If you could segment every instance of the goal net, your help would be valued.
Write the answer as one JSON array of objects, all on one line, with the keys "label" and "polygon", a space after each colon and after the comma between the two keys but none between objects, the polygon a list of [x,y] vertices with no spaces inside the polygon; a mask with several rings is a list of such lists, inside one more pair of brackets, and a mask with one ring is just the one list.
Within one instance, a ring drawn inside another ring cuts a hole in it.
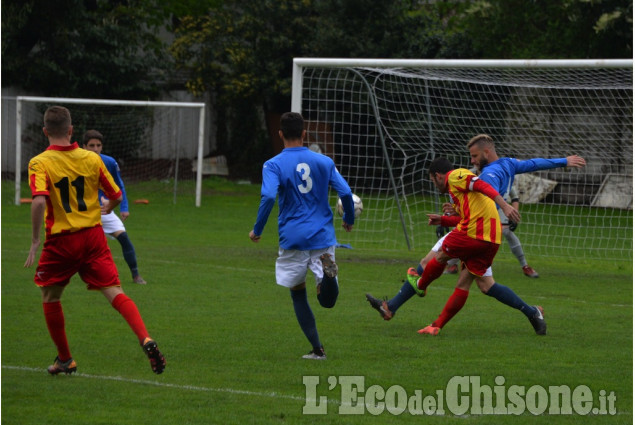
[{"label": "goal net", "polygon": [[168,200],[176,204],[178,198],[200,205],[201,179],[201,161],[203,153],[204,121],[205,103],[133,101],[29,97],[3,98],[3,150],[2,179],[15,178],[15,202],[20,204],[20,199],[31,197],[26,178],[29,159],[47,149],[48,141],[42,132],[44,111],[52,105],[65,106],[70,110],[74,129],[72,140],[82,146],[82,135],[89,129],[98,130],[104,137],[102,153],[114,157],[119,163],[129,202],[137,200]]},{"label": "goal net", "polygon": [[363,199],[364,210],[352,233],[344,236],[355,247],[377,250],[411,249],[426,254],[436,241],[435,229],[427,224],[427,213],[438,213],[443,202],[429,180],[427,170],[432,159],[447,156],[456,166],[471,167],[466,143],[475,134],[488,133],[495,140],[498,154],[519,159],[563,157],[574,154],[582,155],[588,163],[584,169],[560,168],[517,176],[515,184],[520,195],[522,222],[516,231],[528,256],[601,259],[632,262],[633,74],[632,60],[574,61],[554,60],[534,61],[373,60],[295,58],[294,64],[292,110],[302,113],[307,121],[307,145],[332,157],[354,192]]}]

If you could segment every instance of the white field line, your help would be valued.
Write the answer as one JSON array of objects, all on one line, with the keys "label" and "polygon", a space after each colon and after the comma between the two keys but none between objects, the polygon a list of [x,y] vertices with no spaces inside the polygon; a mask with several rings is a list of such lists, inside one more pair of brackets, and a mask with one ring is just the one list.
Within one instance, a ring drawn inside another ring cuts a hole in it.
[{"label": "white field line", "polygon": [[[315,402],[316,400],[307,399],[306,397],[302,397],[283,394],[275,392],[262,392],[232,389],[233,388],[221,388],[207,387],[188,385],[182,385],[146,380],[126,378],[119,376],[96,375],[81,373],[75,373],[70,376],[74,377],[107,381],[113,381],[145,385],[189,391],[226,393],[232,394],[279,399],[286,399],[290,400]],[[2,365],[2,369],[14,370],[38,373],[47,373],[45,369],[41,368],[35,368],[22,366]],[[328,403],[333,403],[340,404],[337,400],[328,399]]]},{"label": "white field line", "polygon": [[[117,376],[94,375],[81,373],[76,373],[71,376],[79,378],[130,383],[141,385],[148,385],[158,387],[189,391],[208,392],[225,393],[244,396],[259,397],[300,401],[315,406],[318,400],[310,398],[277,393],[278,392],[260,392],[256,391],[240,390],[229,388],[219,388],[188,385],[182,385],[145,380],[128,378]],[[13,370],[37,373],[45,373],[45,369],[20,366],[2,365],[2,369]],[[348,402],[342,402],[338,400],[327,398],[326,403],[349,407],[354,406]],[[621,411],[616,412],[616,416],[631,415],[631,411]],[[450,414],[450,416],[462,419],[470,418],[472,415],[454,415]],[[364,402],[365,407],[376,407],[375,405]],[[524,411],[523,416],[531,416],[529,412]],[[437,413],[433,416],[445,416],[447,415]],[[322,396],[320,403],[324,402],[324,396]],[[359,406],[356,402],[355,406]]]}]

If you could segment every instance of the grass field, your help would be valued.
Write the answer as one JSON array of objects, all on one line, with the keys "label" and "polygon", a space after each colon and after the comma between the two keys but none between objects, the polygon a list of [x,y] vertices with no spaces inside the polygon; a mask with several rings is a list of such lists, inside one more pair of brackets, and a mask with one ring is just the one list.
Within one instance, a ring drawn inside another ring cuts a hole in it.
[{"label": "grass field", "polygon": [[[406,268],[416,263],[425,252],[337,250],[341,296],[333,310],[322,309],[309,290],[311,304],[329,360],[321,362],[300,359],[310,348],[296,321],[288,292],[274,283],[274,261],[277,251],[275,209],[260,243],[254,245],[247,236],[254,222],[259,201],[259,186],[234,184],[215,179],[206,181],[202,206],[196,209],[190,201],[173,204],[171,195],[151,197],[149,205],[134,205],[126,227],[135,246],[142,274],[149,283],[145,286],[133,285],[117,241],[110,242],[126,293],[136,302],[149,330],[168,360],[165,373],[155,376],[127,324],[100,294],[86,291],[78,277],[73,278],[63,298],[68,337],[79,373],[69,376],[50,377],[45,370],[56,355],[43,318],[39,291],[32,282],[34,269],[23,269],[30,241],[30,207],[13,205],[10,186],[2,185],[2,424],[319,424],[415,423],[442,424],[629,424],[633,422],[633,287],[632,264],[562,262],[538,257],[531,261],[542,277],[534,280],[524,277],[506,245],[502,247],[495,263],[496,280],[511,287],[529,303],[543,305],[549,329],[547,337],[537,337],[523,315],[474,290],[463,311],[450,322],[439,337],[422,337],[415,332],[437,317],[457,280],[447,274],[432,284],[425,299],[410,299],[390,322],[384,322],[365,300],[364,293],[392,297],[400,287]],[[352,411],[345,382],[363,379],[364,387],[359,396],[369,397],[368,389],[402,388],[407,395],[444,393],[450,399],[449,383],[462,376],[480,377],[480,384],[506,391],[518,385],[528,390],[563,385],[573,390],[584,385],[592,391],[596,408],[602,395],[616,395],[615,415],[549,415],[549,409],[537,417],[525,409],[517,415],[454,414],[446,403],[445,413],[419,418],[412,409],[395,416],[385,409],[380,413],[360,405],[364,414],[339,414],[339,409]],[[302,408],[319,404],[308,398],[303,379],[320,379],[310,396],[327,397],[326,415],[305,415]],[[140,187],[128,186],[129,198],[148,197]],[[347,243],[346,233],[338,233],[339,243]]]}]

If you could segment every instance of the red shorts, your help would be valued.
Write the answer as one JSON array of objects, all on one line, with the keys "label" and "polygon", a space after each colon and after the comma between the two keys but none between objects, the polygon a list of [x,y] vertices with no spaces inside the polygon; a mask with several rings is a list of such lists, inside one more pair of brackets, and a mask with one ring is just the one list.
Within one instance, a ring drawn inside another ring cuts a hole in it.
[{"label": "red shorts", "polygon": [[87,289],[95,290],[102,288],[120,285],[117,269],[112,257],[103,229],[99,226],[82,230],[77,232],[50,237],[45,241],[34,279],[35,284],[41,287],[57,285],[62,286],[68,285],[70,279],[75,273],[79,273],[80,277],[87,285]]},{"label": "red shorts", "polygon": [[443,242],[441,249],[448,255],[453,258],[459,258],[471,273],[478,276],[483,276],[489,266],[490,268],[494,258],[498,250],[500,245],[495,243],[474,239],[455,229],[448,234]]}]

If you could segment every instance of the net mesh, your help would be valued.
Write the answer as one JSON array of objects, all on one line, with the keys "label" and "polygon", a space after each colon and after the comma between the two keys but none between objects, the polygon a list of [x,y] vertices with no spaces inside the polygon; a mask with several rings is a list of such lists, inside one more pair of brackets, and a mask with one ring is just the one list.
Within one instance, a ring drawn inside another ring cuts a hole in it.
[{"label": "net mesh", "polygon": [[302,70],[302,113],[308,122],[308,145],[313,144],[332,157],[355,193],[364,200],[364,212],[350,238],[355,246],[374,249],[396,249],[406,247],[426,253],[436,240],[434,229],[428,227],[426,214],[439,212],[442,201],[429,181],[427,170],[431,160],[440,156],[448,157],[455,165],[471,168],[466,143],[474,134],[487,133],[495,139],[498,155],[526,159],[537,157],[553,158],[579,154],[588,161],[584,169],[560,168],[517,176],[516,186],[520,193],[522,221],[516,232],[526,251],[534,255],[574,258],[604,258],[632,261],[632,215],[633,123],[632,68],[394,68],[372,67],[354,68],[305,66]]},{"label": "net mesh", "polygon": [[[21,163],[19,167],[21,181],[26,182],[28,160],[48,148],[48,142],[42,131],[43,114],[50,105],[66,106],[71,112],[74,130],[72,141],[77,141],[81,147],[84,131],[91,129],[98,130],[104,137],[102,153],[114,157],[119,164],[122,176],[128,192],[133,188],[140,188],[134,195],[144,198],[152,197],[153,193],[168,192],[175,196],[195,197],[196,169],[195,165],[198,149],[200,108],[192,107],[166,106],[157,103],[144,106],[121,104],[114,105],[21,100]],[[15,152],[8,152],[8,148],[15,148],[15,118],[6,120],[12,124],[3,128],[3,154],[8,153],[3,162],[3,179],[15,177]],[[3,99],[3,105],[15,111],[15,99]],[[30,197],[27,185],[22,182],[20,190],[21,196]],[[3,119],[16,116],[3,114]]]}]

